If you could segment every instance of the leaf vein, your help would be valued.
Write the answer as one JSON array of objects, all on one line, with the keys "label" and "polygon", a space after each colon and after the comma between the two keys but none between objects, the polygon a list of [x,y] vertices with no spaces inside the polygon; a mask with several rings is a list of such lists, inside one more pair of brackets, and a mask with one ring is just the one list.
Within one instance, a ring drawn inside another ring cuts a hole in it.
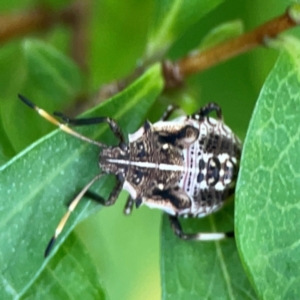
[{"label": "leaf vein", "polygon": [[[233,291],[230,278],[222,251],[220,246],[220,242],[218,240],[217,242],[213,242],[215,243],[217,255],[219,259],[220,264],[225,281],[230,299],[235,299],[233,292]],[[214,232],[215,230],[216,232],[216,228],[214,220],[212,216],[210,216],[209,221],[210,219],[211,226]]]}]

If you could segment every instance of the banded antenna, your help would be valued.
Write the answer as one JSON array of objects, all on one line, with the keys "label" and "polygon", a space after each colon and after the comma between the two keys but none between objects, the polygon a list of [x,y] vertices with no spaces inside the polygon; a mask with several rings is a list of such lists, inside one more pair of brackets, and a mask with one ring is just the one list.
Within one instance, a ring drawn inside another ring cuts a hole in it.
[{"label": "banded antenna", "polygon": [[[50,240],[45,250],[44,257],[47,257],[52,249],[57,238],[63,229],[69,217],[80,201],[88,190],[97,180],[101,178],[105,174],[102,172],[94,177],[80,192],[71,202],[68,207],[68,210],[62,218],[57,227],[53,236]],[[25,97],[19,94],[18,93],[18,97],[28,106],[36,111],[40,115],[48,121],[58,127],[63,131],[77,138],[89,143],[94,144],[102,148],[107,148],[107,145],[101,143],[97,141],[91,139],[73,130],[65,124],[61,123],[48,113],[42,109],[38,107]]]},{"label": "banded antenna", "polygon": [[22,95],[18,94],[19,99],[23,101],[26,105],[35,110],[38,114],[51,123],[55,125],[61,129],[63,131],[77,138],[89,143],[94,144],[102,148],[107,148],[107,145],[106,145],[95,140],[89,138],[73,130],[65,124],[61,123],[47,112],[34,104],[32,102]]}]

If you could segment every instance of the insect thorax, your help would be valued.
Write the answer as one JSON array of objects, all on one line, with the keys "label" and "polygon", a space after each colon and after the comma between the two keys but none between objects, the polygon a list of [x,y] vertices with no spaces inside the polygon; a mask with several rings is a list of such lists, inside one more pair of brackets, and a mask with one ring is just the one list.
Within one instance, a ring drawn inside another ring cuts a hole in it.
[{"label": "insect thorax", "polygon": [[172,215],[204,216],[220,208],[226,199],[233,191],[237,174],[241,146],[239,141],[232,132],[222,121],[218,121],[211,118],[198,121],[190,117],[182,117],[171,121],[151,124],[147,122],[135,133],[129,135],[129,142],[127,146],[121,147],[110,147],[103,150],[100,156],[100,166],[105,172],[115,174],[123,183],[123,189],[127,190],[136,203],[143,203],[150,207],[158,208]]}]

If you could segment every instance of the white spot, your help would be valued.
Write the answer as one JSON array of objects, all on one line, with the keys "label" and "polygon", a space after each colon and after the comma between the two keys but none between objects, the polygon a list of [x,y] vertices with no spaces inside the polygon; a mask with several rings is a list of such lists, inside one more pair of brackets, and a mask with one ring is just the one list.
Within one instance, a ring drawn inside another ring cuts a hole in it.
[{"label": "white spot", "polygon": [[231,158],[234,164],[237,164],[237,159],[234,157]]},{"label": "white spot", "polygon": [[169,145],[166,143],[161,147],[165,150],[169,148]]},{"label": "white spot", "polygon": [[164,188],[164,186],[161,182],[159,185],[158,183],[158,188],[161,190],[165,189]]},{"label": "white spot", "polygon": [[225,187],[221,181],[220,181],[215,185],[215,189],[219,191],[223,191],[225,188]]},{"label": "white spot", "polygon": [[227,185],[228,185],[232,182],[232,178],[225,178],[224,180],[224,184]]},{"label": "white spot", "polygon": [[127,215],[130,214],[131,210],[130,208],[126,208],[125,211],[126,216]]},{"label": "white spot", "polygon": [[215,180],[215,178],[209,178],[208,180],[208,184],[213,184]]},{"label": "white spot", "polygon": [[219,154],[218,157],[219,160],[221,164],[222,164],[231,157],[226,153],[222,153],[224,154]]},{"label": "white spot", "polygon": [[212,167],[216,167],[216,164],[214,160],[211,160],[210,163],[211,168]]},{"label": "white spot", "polygon": [[207,213],[206,212],[203,212],[196,215],[198,216],[196,217],[201,218],[207,215]]},{"label": "white spot", "polygon": [[205,180],[204,180],[200,182],[200,190],[203,190],[208,188],[208,186]]},{"label": "white spot", "polygon": [[231,161],[227,160],[226,162],[226,166],[229,168],[233,168],[233,165]]}]

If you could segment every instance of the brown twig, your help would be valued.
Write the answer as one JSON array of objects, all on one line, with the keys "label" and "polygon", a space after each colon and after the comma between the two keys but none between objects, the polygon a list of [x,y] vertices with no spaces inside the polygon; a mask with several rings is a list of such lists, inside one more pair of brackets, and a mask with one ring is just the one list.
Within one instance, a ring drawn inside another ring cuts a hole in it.
[{"label": "brown twig", "polygon": [[52,26],[55,21],[55,18],[53,13],[49,11],[42,9],[34,9],[34,10],[11,15],[0,15],[0,43],[6,42],[14,38],[25,35],[31,32],[46,29]]},{"label": "brown twig", "polygon": [[90,15],[90,11],[91,1],[89,0],[78,0],[66,9],[61,12],[59,18],[66,24],[70,26],[72,30],[71,51],[72,51],[71,56],[83,70],[87,71],[87,60],[88,38],[88,31],[87,26]]},{"label": "brown twig", "polygon": [[86,69],[87,65],[86,61],[87,43],[86,27],[90,1],[88,0],[79,0],[62,10],[58,11],[54,11],[50,9],[42,8],[32,9],[34,10],[8,15],[0,15],[0,45],[15,38],[24,36],[31,33],[50,29],[59,24],[64,24],[70,26],[73,34],[72,39],[72,45],[71,49],[73,58],[82,69]]},{"label": "brown twig", "polygon": [[177,62],[172,63],[168,61],[163,64],[163,71],[165,78],[166,88],[171,88],[180,85],[187,76],[200,72],[228,59],[240,54],[248,51],[260,45],[264,45],[268,38],[273,38],[283,31],[284,31],[297,25],[298,21],[297,19],[296,21],[290,7],[286,12],[286,13],[241,36],[228,41],[214,47],[203,52],[187,56]]}]

